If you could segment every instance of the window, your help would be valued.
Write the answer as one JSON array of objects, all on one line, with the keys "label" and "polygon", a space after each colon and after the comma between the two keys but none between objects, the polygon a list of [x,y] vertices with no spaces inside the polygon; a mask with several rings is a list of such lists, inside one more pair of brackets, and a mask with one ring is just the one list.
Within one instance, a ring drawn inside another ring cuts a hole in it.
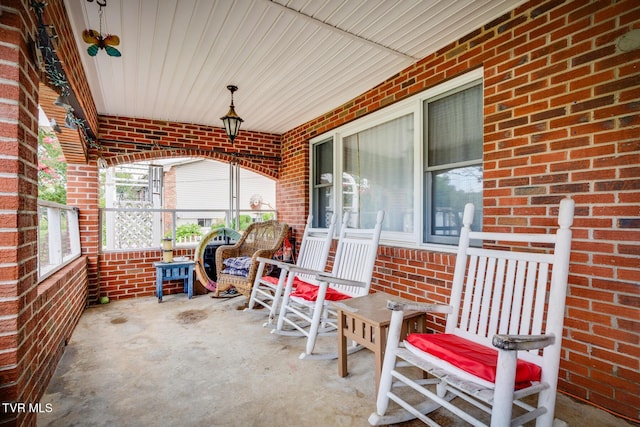
[{"label": "window", "polygon": [[333,169],[334,165],[333,156],[333,139],[325,140],[313,145],[313,151],[312,158],[314,159],[312,189],[312,204],[313,226],[317,228],[327,228],[330,222],[330,218],[334,211],[333,194]]},{"label": "window", "polygon": [[76,208],[71,207],[48,201],[38,200],[38,279],[42,280],[51,275],[81,255],[79,224],[79,214]]},{"label": "window", "polygon": [[[385,210],[382,240],[397,245],[419,246],[426,243],[455,244],[461,227],[462,213],[466,202],[472,202],[477,206],[473,229],[479,229],[482,220],[483,150],[483,107],[482,70],[478,69],[340,127],[311,141],[311,212],[318,221],[313,224],[320,227],[326,226],[327,212],[351,212],[349,227],[369,228],[373,225],[377,210]],[[343,177],[338,184],[333,176]]]},{"label": "window", "polygon": [[199,227],[203,227],[210,228],[212,225],[212,219],[210,218],[198,218],[197,221],[197,223]]},{"label": "window", "polygon": [[350,226],[356,228],[374,228],[378,210],[385,210],[387,218],[383,225],[383,230],[398,231],[414,231],[406,226],[405,216],[413,217],[413,116],[409,114],[343,138],[343,184],[342,188],[343,210],[350,212]]},{"label": "window", "polygon": [[482,146],[483,136],[482,103],[482,84],[474,83],[469,87],[464,87],[445,94],[439,97],[423,101],[423,118],[425,147],[424,151],[425,155],[425,200],[426,204],[424,224],[424,242],[456,243],[455,237],[459,235],[465,203],[472,202],[476,205],[476,217],[473,224],[481,224],[482,204]]}]

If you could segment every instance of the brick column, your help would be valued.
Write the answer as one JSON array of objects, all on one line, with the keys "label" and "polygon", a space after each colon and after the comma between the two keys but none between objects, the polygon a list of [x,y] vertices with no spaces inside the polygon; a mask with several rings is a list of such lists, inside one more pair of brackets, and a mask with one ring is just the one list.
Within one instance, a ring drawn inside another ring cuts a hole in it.
[{"label": "brick column", "polygon": [[88,164],[67,164],[67,205],[77,207],[79,211],[79,223],[82,254],[88,256],[88,304],[95,304],[100,294],[100,281],[98,264],[99,260],[100,237],[99,222],[99,173],[95,160]]},{"label": "brick column", "polygon": [[[26,34],[35,32],[33,18],[27,6],[28,1],[4,0],[0,6],[0,53],[2,81],[0,85],[0,233],[0,362],[0,402],[26,402],[34,398],[33,375],[28,368],[32,360],[37,357],[37,340],[35,334],[37,319],[35,301],[37,294],[37,187],[38,77],[29,50]],[[34,415],[19,411],[7,414],[4,405],[0,409],[0,425],[23,425],[35,423]]]}]

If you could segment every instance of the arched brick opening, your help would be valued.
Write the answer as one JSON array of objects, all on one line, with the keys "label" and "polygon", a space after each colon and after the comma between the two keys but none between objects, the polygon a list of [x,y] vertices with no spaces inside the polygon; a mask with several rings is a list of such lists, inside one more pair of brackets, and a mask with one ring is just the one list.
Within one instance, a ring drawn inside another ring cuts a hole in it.
[{"label": "arched brick opening", "polygon": [[[233,147],[228,141],[223,129],[189,124],[157,122],[142,119],[100,118],[101,124],[106,123],[101,129],[97,141],[99,147],[90,149],[88,167],[93,169],[98,176],[98,159],[103,158],[107,166],[114,166],[152,160],[189,157],[215,161],[228,164],[235,162],[242,168],[256,173],[277,182],[279,176],[280,162],[279,152],[280,136],[242,130]],[[152,262],[161,258],[160,247],[127,251],[125,260],[120,252],[104,251],[98,250],[98,266],[99,276],[94,287],[90,287],[90,302],[96,302],[100,296],[105,296],[114,299],[153,295],[155,291],[155,270]],[[174,255],[193,257],[193,248],[175,247]],[[167,293],[181,292],[180,284],[170,284],[163,289]],[[99,212],[97,208],[93,230],[99,230]],[[235,156],[234,151],[242,154]]]},{"label": "arched brick opening", "polygon": [[279,176],[281,157],[281,135],[247,130],[241,130],[233,145],[229,142],[223,128],[196,124],[183,123],[125,117],[99,116],[99,132],[97,143],[98,147],[90,150],[90,159],[95,160],[101,156],[109,166],[161,158],[182,157],[199,157],[229,163],[236,161],[239,166],[276,180]]},{"label": "arched brick opening", "polygon": [[[159,149],[150,151],[121,155],[110,157],[104,156],[107,166],[114,166],[152,160],[189,157],[207,159],[229,164],[235,161],[241,168],[250,170],[269,178],[276,180],[278,177],[276,171],[262,167],[254,163],[247,159],[230,155],[201,150],[165,150]],[[104,147],[101,154],[96,149],[96,156],[100,156],[109,151]]]}]

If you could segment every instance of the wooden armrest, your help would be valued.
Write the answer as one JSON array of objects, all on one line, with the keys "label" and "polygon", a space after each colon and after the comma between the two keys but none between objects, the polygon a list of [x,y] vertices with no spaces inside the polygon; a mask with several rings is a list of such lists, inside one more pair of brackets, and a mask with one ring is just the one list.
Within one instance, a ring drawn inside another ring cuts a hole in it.
[{"label": "wooden armrest", "polygon": [[292,265],[291,265],[287,267],[289,271],[301,274],[314,275],[316,276],[322,274],[326,274],[325,272],[317,270],[309,269]]},{"label": "wooden armrest", "polygon": [[532,350],[542,348],[555,343],[555,335],[517,335],[495,334],[492,340],[493,347],[503,350]]},{"label": "wooden armrest", "polygon": [[335,277],[325,273],[320,273],[322,274],[317,274],[316,279],[321,282],[325,282],[329,283],[340,284],[350,286],[365,287],[367,284],[364,282],[346,279]]},{"label": "wooden armrest", "polygon": [[288,270],[292,267],[294,267],[294,265],[290,263],[287,263],[283,261],[277,260],[270,258],[262,257],[258,257],[257,260],[258,262],[263,263],[274,265],[280,268],[281,269]]},{"label": "wooden armrest", "polygon": [[436,304],[427,303],[411,302],[402,302],[391,300],[387,300],[387,308],[394,311],[419,311],[437,313],[443,313],[447,314],[451,313],[452,309],[450,305]]}]

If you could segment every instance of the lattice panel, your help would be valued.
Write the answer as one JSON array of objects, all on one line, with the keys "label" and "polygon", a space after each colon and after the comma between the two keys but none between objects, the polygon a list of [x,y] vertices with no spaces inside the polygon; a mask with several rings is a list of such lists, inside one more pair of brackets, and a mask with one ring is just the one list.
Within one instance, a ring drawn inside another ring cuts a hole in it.
[{"label": "lattice panel", "polygon": [[[121,211],[115,213],[115,249],[135,249],[143,247],[150,247],[157,246],[159,242],[154,245],[153,238],[153,212]],[[120,201],[121,208],[152,208],[151,204],[147,202]]]}]

